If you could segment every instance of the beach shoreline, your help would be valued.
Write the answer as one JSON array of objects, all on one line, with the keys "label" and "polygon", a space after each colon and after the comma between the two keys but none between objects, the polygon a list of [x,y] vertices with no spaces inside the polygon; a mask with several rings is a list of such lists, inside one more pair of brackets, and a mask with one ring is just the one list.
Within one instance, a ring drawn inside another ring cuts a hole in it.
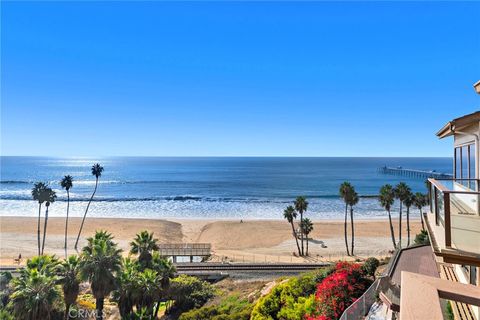
[{"label": "beach shoreline", "polygon": [[[144,230],[152,231],[161,243],[178,243],[193,242],[212,243],[212,261],[251,262],[294,262],[323,261],[343,259],[362,259],[370,256],[383,257],[388,256],[393,248],[387,219],[363,219],[355,220],[355,239],[356,257],[351,258],[346,256],[342,220],[313,220],[314,228],[309,246],[310,257],[300,258],[293,255],[296,249],[290,226],[285,220],[275,219],[249,219],[242,222],[238,219],[167,219],[107,218],[87,217],[79,248],[85,244],[85,239],[93,234],[95,230],[103,229],[111,233],[124,251],[124,255],[128,255],[129,244],[137,232]],[[37,254],[37,217],[0,216],[0,265],[12,265],[20,253],[24,261]],[[64,257],[64,248],[65,218],[53,217],[48,220],[45,252]],[[73,247],[81,220],[78,216],[69,219],[68,254],[76,253]],[[419,218],[411,218],[411,243],[421,227]],[[406,219],[403,220],[403,241],[407,240]],[[398,232],[398,214],[393,216],[395,232]],[[350,235],[350,224],[347,229]],[[41,223],[43,229],[43,217]]]}]

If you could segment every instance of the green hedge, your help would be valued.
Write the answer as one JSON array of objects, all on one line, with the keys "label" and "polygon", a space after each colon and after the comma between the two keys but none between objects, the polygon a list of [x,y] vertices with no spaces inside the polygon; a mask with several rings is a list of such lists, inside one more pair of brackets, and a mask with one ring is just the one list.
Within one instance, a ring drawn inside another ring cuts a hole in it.
[{"label": "green hedge", "polygon": [[302,275],[291,279],[274,287],[270,293],[259,299],[253,309],[251,316],[251,320],[271,320],[275,319],[294,320],[302,319],[307,311],[311,309],[313,304],[314,293],[316,288],[317,283],[321,282],[324,278],[333,272],[333,268],[328,268],[322,270]]}]

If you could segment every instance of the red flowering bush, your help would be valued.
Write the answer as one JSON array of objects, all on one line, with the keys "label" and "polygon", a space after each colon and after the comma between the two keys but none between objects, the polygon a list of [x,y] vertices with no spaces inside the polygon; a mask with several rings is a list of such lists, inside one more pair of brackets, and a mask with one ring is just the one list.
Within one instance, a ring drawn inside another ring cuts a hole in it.
[{"label": "red flowering bush", "polygon": [[338,319],[342,314],[344,310],[363,294],[371,280],[366,279],[362,270],[361,265],[344,262],[340,262],[336,264],[334,273],[327,277],[320,283],[317,286],[315,297],[314,311],[310,314],[306,316],[306,320],[331,320]]}]

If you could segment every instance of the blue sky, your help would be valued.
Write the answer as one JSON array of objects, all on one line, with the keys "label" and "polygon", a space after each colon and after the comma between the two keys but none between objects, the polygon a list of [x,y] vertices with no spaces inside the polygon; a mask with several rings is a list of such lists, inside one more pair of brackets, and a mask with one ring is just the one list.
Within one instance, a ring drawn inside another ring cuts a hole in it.
[{"label": "blue sky", "polygon": [[176,156],[451,156],[452,141],[438,141],[434,134],[449,119],[480,109],[480,96],[474,93],[472,84],[480,78],[480,2],[343,2],[185,2],[37,2],[2,2],[1,18],[1,155],[94,156],[132,155]]}]

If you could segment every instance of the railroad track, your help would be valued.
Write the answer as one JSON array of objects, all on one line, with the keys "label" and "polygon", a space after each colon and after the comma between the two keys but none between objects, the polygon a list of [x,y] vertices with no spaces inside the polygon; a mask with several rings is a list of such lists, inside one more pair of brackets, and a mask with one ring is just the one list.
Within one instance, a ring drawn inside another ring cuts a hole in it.
[{"label": "railroad track", "polygon": [[[263,272],[289,272],[314,270],[331,265],[328,263],[176,263],[175,266],[178,273],[194,273],[217,272],[240,271]],[[15,273],[19,267],[11,266],[0,267],[0,271],[9,271]]]},{"label": "railroad track", "polygon": [[331,265],[326,263],[307,263],[303,264],[299,263],[280,264],[276,263],[233,263],[229,264],[215,263],[177,263],[175,266],[178,272],[205,271],[280,271],[278,272],[287,271],[304,271],[313,270],[324,267]]}]

